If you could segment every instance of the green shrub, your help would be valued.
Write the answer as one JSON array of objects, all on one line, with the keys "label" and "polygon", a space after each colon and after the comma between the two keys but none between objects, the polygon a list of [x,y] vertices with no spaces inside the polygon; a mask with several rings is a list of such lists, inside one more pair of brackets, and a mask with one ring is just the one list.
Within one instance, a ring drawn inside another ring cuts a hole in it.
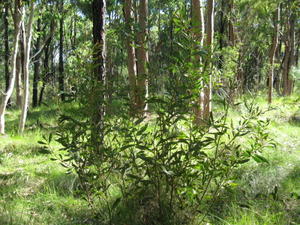
[{"label": "green shrub", "polygon": [[264,148],[272,144],[266,129],[269,122],[258,119],[263,112],[257,107],[252,104],[245,104],[247,112],[239,121],[228,121],[228,107],[225,103],[223,114],[218,118],[211,117],[208,126],[198,127],[194,125],[189,115],[182,110],[182,103],[177,99],[164,99],[152,98],[151,102],[157,110],[150,119],[145,117],[134,119],[125,115],[119,118],[104,118],[102,131],[103,141],[101,146],[94,146],[91,137],[91,124],[89,120],[82,121],[66,116],[61,117],[61,124],[57,140],[62,146],[62,153],[59,158],[64,166],[78,174],[81,193],[92,207],[100,201],[106,205],[108,214],[106,220],[111,222],[121,205],[131,207],[130,202],[135,201],[138,215],[135,219],[144,224],[180,224],[193,219],[204,220],[218,194],[226,187],[235,185],[232,181],[232,172],[242,164],[246,163],[252,158],[258,162],[268,162],[260,153]]}]

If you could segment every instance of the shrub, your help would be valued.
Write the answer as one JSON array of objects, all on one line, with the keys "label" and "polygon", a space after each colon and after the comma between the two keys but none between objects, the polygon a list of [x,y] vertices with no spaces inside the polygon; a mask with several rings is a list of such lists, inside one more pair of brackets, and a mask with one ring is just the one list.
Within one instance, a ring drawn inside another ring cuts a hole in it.
[{"label": "shrub", "polygon": [[[268,162],[260,153],[265,147],[270,146],[271,141],[266,130],[269,122],[258,119],[263,112],[252,104],[245,104],[247,112],[239,121],[228,121],[228,106],[224,103],[224,113],[218,118],[210,117],[209,125],[204,127],[196,127],[187,113],[183,112],[180,100],[152,98],[151,102],[157,109],[152,118],[146,117],[135,119],[125,116],[118,118],[104,118],[102,130],[103,140],[101,147],[95,148],[90,140],[91,129],[89,120],[82,121],[66,116],[61,117],[61,124],[57,139],[63,146],[62,150],[66,155],[59,155],[63,165],[74,171],[79,177],[82,195],[89,201],[92,207],[98,198],[105,203],[108,214],[107,221],[111,221],[120,204],[127,205],[132,200],[137,202],[139,210],[137,220],[144,224],[173,224],[194,219],[201,214],[203,221],[214,200],[224,187],[236,184],[231,182],[232,172],[242,164],[246,163],[252,158],[258,162]],[[114,190],[118,189],[120,194],[116,198]]]}]

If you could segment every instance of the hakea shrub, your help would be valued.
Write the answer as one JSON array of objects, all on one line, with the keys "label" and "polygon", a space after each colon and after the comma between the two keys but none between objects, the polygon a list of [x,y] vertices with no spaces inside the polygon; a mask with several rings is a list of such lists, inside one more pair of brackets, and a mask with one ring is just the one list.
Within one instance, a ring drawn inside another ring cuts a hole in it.
[{"label": "hakea shrub", "polygon": [[[62,116],[60,120],[60,129],[57,133],[57,141],[63,146],[59,158],[62,164],[78,175],[79,185],[79,190],[92,206],[98,201],[105,203],[108,221],[112,221],[119,207],[129,205],[133,201],[138,212],[135,219],[145,224],[164,224],[171,221],[178,223],[201,216],[203,220],[211,205],[225,187],[232,185],[232,173],[241,165],[253,159],[258,162],[268,162],[260,153],[272,144],[266,129],[269,122],[258,118],[264,113],[260,109],[252,104],[245,104],[246,112],[239,121],[230,121],[228,114],[228,106],[224,103],[224,110],[218,118],[211,117],[203,126],[195,126],[190,115],[182,110],[184,103],[177,99],[163,99],[153,98],[149,102],[156,110],[151,116],[138,118],[131,118],[126,115],[118,118],[104,118],[101,133],[103,142],[96,149],[91,140],[91,123],[87,120],[83,121],[66,116]],[[183,212],[188,210],[188,214]]]}]

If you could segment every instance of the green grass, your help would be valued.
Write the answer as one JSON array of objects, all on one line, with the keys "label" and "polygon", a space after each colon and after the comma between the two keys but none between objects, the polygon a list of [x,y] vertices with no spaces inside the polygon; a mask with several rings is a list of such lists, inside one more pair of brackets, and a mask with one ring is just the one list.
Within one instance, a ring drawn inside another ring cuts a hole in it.
[{"label": "green grass", "polygon": [[[66,169],[57,162],[49,159],[53,156],[42,151],[42,147],[37,143],[46,134],[55,130],[57,118],[61,110],[76,114],[79,106],[65,105],[63,110],[55,105],[50,107],[41,107],[30,112],[27,124],[27,130],[25,136],[18,136],[17,131],[19,111],[9,111],[7,118],[7,132],[10,136],[0,137],[0,224],[26,225],[31,224],[37,225],[56,224],[60,225],[101,224],[104,219],[105,207],[100,204],[97,213],[88,207],[87,202],[80,198],[77,192],[78,181],[76,175],[66,173]],[[300,103],[298,96],[293,96],[289,98],[276,98],[273,105],[273,109],[265,114],[265,118],[269,118],[271,122],[269,130],[274,140],[277,144],[277,149],[269,149],[264,154],[270,164],[261,164],[251,161],[236,171],[234,182],[238,185],[222,192],[207,218],[207,224],[266,225],[300,224],[300,200],[296,198],[300,193],[300,125],[290,120],[299,109]],[[135,211],[134,205],[130,208],[121,205],[117,214],[113,220],[113,224],[134,224],[129,221],[140,211]],[[231,111],[231,118],[235,120],[243,113],[243,108],[236,108]],[[257,98],[256,102],[263,108],[267,110],[268,106],[263,98]],[[54,142],[52,146],[54,150],[58,148],[58,144]],[[114,196],[118,195],[117,190]]]},{"label": "green grass", "polygon": [[[300,200],[296,198],[300,195],[300,125],[291,120],[294,114],[298,112],[300,108],[300,102],[298,96],[293,96],[289,98],[277,98],[272,105],[272,109],[263,116],[271,120],[270,124],[269,131],[277,146],[276,149],[265,150],[264,155],[268,160],[270,164],[261,164],[251,161],[241,168],[236,173],[236,180],[235,182],[239,184],[235,189],[225,193],[227,196],[221,213],[214,212],[218,219],[219,217],[223,218],[214,220],[217,224],[255,225],[271,225],[300,224]],[[265,109],[270,108],[263,99],[259,97],[256,101],[260,107]],[[236,112],[232,114],[236,116]]]},{"label": "green grass", "polygon": [[7,132],[10,136],[0,137],[0,224],[13,224],[17,225],[26,224],[88,224],[92,219],[91,211],[84,200],[76,197],[73,192],[76,188],[77,176],[70,174],[66,174],[66,170],[55,161],[50,160],[50,155],[43,152],[41,146],[37,143],[42,139],[42,135],[50,132],[57,126],[56,122],[59,111],[58,107],[54,106],[50,108],[43,107],[35,110],[28,115],[27,131],[25,135],[21,136],[17,135],[17,125],[19,111],[10,111],[7,116]]}]

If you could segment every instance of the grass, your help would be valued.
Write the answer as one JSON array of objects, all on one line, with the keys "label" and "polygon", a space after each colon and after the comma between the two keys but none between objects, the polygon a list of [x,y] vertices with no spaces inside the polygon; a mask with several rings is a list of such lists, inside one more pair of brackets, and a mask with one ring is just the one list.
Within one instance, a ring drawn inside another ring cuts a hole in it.
[{"label": "grass", "polygon": [[[265,114],[265,118],[271,119],[269,131],[278,148],[265,151],[264,155],[268,160],[270,164],[261,164],[251,161],[241,168],[236,174],[236,182],[240,185],[229,194],[231,201],[227,200],[223,210],[222,217],[220,224],[229,224],[244,225],[248,224],[259,225],[264,224],[268,225],[275,224],[279,225],[292,224],[300,224],[300,199],[299,201],[300,190],[300,125],[291,120],[294,114],[298,113],[300,106],[300,102],[298,96],[294,96],[289,98],[277,98],[272,105],[272,109]],[[260,107],[266,109],[269,107],[263,99],[259,98],[256,101]]]},{"label": "grass", "polygon": [[[66,169],[57,162],[51,160],[51,154],[47,154],[38,143],[44,135],[54,130],[57,126],[56,122],[60,109],[54,105],[50,107],[43,107],[33,110],[28,116],[27,131],[24,136],[17,136],[17,128],[19,111],[9,111],[7,125],[7,131],[11,136],[0,137],[0,224],[17,225],[29,224],[36,225],[51,224],[60,225],[103,224],[104,216],[95,212],[89,208],[87,202],[80,198],[77,193],[77,176],[66,173]],[[299,110],[300,102],[296,95],[289,98],[277,98],[272,106],[273,110],[266,113],[265,117],[271,120],[269,131],[277,144],[277,149],[269,149],[264,154],[270,164],[258,164],[252,160],[236,171],[234,183],[238,185],[226,190],[224,190],[207,218],[207,224],[264,225],[271,225],[300,224],[300,201],[298,197],[300,193],[300,125],[290,119]],[[134,208],[120,207],[119,213],[113,220],[113,224],[131,224],[132,215],[136,213]],[[76,113],[77,106],[66,104],[63,110]],[[230,116],[234,119],[240,115],[243,109],[233,109]],[[257,98],[256,102],[263,108],[268,108],[263,98]],[[58,147],[57,143],[53,143],[54,150]]]},{"label": "grass", "polygon": [[50,160],[50,155],[44,153],[38,141],[42,139],[42,135],[46,134],[55,129],[58,112],[58,108],[55,106],[49,109],[44,107],[35,110],[28,115],[27,131],[24,136],[16,136],[17,126],[18,111],[10,111],[8,115],[7,129],[10,136],[0,137],[0,157],[1,161],[0,172],[0,224],[14,224],[16,225],[23,224],[89,224],[87,219],[91,213],[85,201],[79,198],[75,197],[74,192],[76,184],[76,175],[66,174],[66,170],[54,161]]}]

